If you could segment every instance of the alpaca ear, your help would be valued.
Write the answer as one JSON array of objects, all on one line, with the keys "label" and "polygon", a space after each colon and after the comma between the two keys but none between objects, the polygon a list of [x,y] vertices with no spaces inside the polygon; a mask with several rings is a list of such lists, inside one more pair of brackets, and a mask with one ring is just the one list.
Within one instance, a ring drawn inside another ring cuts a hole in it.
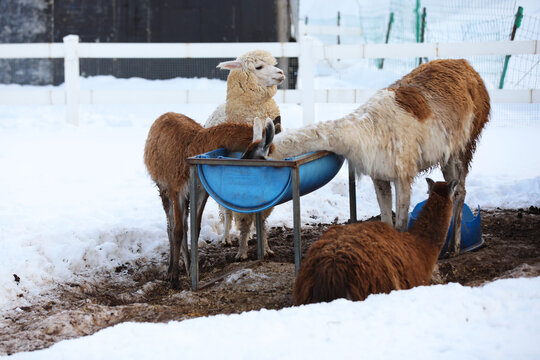
[{"label": "alpaca ear", "polygon": [[458,181],[456,179],[452,179],[447,185],[448,192],[450,197],[453,197],[457,186],[458,185]]},{"label": "alpaca ear", "polygon": [[426,193],[431,194],[433,187],[435,183],[431,178],[426,178],[426,181],[428,185],[428,192]]},{"label": "alpaca ear", "polygon": [[257,117],[255,117],[253,121],[253,142],[260,140],[262,140],[263,136],[264,129],[263,128],[264,124],[263,120]]},{"label": "alpaca ear", "polygon": [[275,134],[279,134],[280,133],[282,129],[281,128],[281,117],[279,114],[273,121],[274,126],[275,130]]},{"label": "alpaca ear", "polygon": [[269,147],[271,144],[273,140],[275,131],[275,127],[273,121],[269,118],[267,118],[266,121],[264,135],[264,151],[267,152]]},{"label": "alpaca ear", "polygon": [[[272,121],[267,117],[265,124],[264,133],[262,127],[262,121],[258,118],[254,118],[254,139],[243,154],[241,159],[265,159],[268,155],[269,151],[274,135],[274,125]],[[255,133],[255,128],[260,126],[260,130]]]},{"label": "alpaca ear", "polygon": [[224,70],[226,69],[229,70],[237,69],[242,67],[242,63],[240,61],[234,60],[232,61],[228,61],[219,63],[217,66],[217,68]]}]

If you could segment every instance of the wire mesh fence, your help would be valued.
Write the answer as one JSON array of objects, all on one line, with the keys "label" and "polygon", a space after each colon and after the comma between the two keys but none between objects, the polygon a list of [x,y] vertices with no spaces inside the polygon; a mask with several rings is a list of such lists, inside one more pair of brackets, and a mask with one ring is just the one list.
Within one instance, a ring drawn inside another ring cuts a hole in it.
[{"label": "wire mesh fence", "polygon": [[[358,1],[358,15],[341,15],[341,26],[360,27],[363,34],[356,36],[341,36],[339,41],[343,44],[384,43],[387,39],[388,43],[433,42],[470,42],[510,40],[518,8],[515,0],[422,0],[411,1],[389,0],[386,4],[364,1]],[[506,56],[479,56],[466,58],[480,73],[489,88],[499,88],[502,82],[504,89],[536,89],[540,84],[540,55],[516,55],[509,58],[506,71],[502,79]],[[515,40],[540,40],[540,19],[528,15],[525,8],[523,18],[515,33]],[[384,69],[400,74],[405,74],[423,62],[430,60],[426,58],[420,59],[384,59]],[[335,25],[337,14],[325,19],[307,19],[312,25]],[[381,68],[381,60],[368,60],[355,62],[371,68]],[[337,44],[337,37],[326,35],[321,36],[313,35],[326,44]],[[337,70],[345,64],[332,63]]]}]

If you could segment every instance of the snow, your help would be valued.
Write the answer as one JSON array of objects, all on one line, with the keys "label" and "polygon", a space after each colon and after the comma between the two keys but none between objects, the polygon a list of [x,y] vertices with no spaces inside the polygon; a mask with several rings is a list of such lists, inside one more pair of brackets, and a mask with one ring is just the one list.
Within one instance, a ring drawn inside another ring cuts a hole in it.
[{"label": "snow", "polygon": [[[183,113],[203,123],[218,104],[202,105],[133,105],[81,106],[80,126],[75,127],[64,122],[64,106],[0,106],[0,264],[0,312],[28,305],[43,298],[59,284],[83,277],[98,279],[101,274],[127,262],[157,260],[168,248],[165,218],[157,192],[143,165],[143,147],[150,125],[162,112],[173,111]],[[13,359],[50,359],[153,358],[177,353],[184,358],[346,358],[483,359],[510,358],[529,359],[540,358],[540,349],[536,344],[540,334],[540,278],[501,280],[474,289],[456,284],[426,287],[371,296],[363,302],[354,303],[344,300],[272,311],[264,310],[236,315],[225,315],[161,324],[123,323],[90,336],[62,342],[42,351],[14,354]],[[466,203],[472,208],[514,208],[540,206],[540,159],[537,142],[540,137],[540,107],[536,105],[494,105],[491,120],[483,132],[467,181]],[[345,166],[329,184],[301,199],[301,223],[344,222],[349,218],[348,174]],[[318,65],[317,87],[347,87],[371,89],[385,86],[401,76],[387,70],[375,73],[344,62],[333,68]],[[116,79],[105,76],[81,80],[81,88],[144,89],[226,88],[225,81],[202,79],[179,79],[156,81],[137,79]],[[365,177],[357,182],[358,215],[361,220],[376,215],[379,211],[370,179]],[[202,220],[201,241],[219,241],[222,231],[216,203],[209,200]],[[336,119],[354,109],[352,104],[317,105],[318,120]],[[275,208],[268,220],[270,226],[292,226],[292,206],[290,202]],[[301,107],[280,104],[284,129],[301,127]],[[440,170],[418,176],[413,186],[411,207],[426,197],[425,176],[442,179]],[[313,18],[321,2],[310,1],[301,10]],[[32,93],[32,86],[0,85],[4,89]],[[247,270],[227,279],[231,284],[253,275]],[[356,2],[348,1],[347,6],[355,8]]]},{"label": "snow", "polygon": [[342,299],[327,303],[273,310],[254,311],[237,315],[220,315],[164,324],[142,323],[124,323],[103,330],[91,336],[60,342],[45,350],[12,355],[9,359],[147,359],[166,358],[174,354],[185,359],[304,359],[387,359],[391,358],[430,359],[535,359],[540,353],[537,343],[540,327],[540,278],[521,278],[509,280],[500,280],[475,289],[455,284],[420,287],[405,291],[394,291],[387,295],[372,295],[362,302],[352,302]]},{"label": "snow", "polygon": [[[81,106],[81,126],[75,127],[65,123],[63,106],[4,106],[0,108],[0,234],[0,311],[28,305],[62,283],[81,277],[94,277],[121,264],[138,260],[156,260],[168,247],[165,220],[157,192],[145,170],[142,157],[146,135],[153,120],[166,111],[182,112],[203,123],[216,105],[192,105]],[[534,336],[538,336],[540,278],[501,281],[478,289],[470,289],[454,284],[374,296],[359,304],[343,301],[278,311],[263,311],[231,316],[221,316],[167,324],[123,324],[89,337],[63,342],[45,351],[17,355],[22,358],[92,357],[99,358],[114,354],[121,358],[155,356],[157,351],[165,353],[180,344],[188,359],[201,351],[203,356],[222,355],[226,357],[295,357],[310,348],[317,359],[333,354],[348,358],[359,352],[370,358],[399,356],[419,358],[446,357],[502,358],[517,354],[520,359],[538,357],[540,351],[530,345]],[[508,108],[496,105],[490,122],[483,133],[468,179],[466,202],[473,208],[516,208],[540,205],[540,163],[536,143],[540,133],[537,108]],[[327,186],[301,198],[302,224],[348,220],[348,170],[344,167]],[[357,184],[358,213],[361,219],[377,215],[379,211],[370,179],[364,176]],[[222,231],[215,202],[209,201],[203,217],[201,241],[218,241]],[[276,207],[269,219],[269,226],[292,226],[292,206],[290,202]],[[318,105],[319,120],[337,118],[355,108],[352,104]],[[281,105],[284,127],[289,128],[301,127],[301,108],[296,105]],[[425,198],[426,184],[422,173],[413,185],[412,205]],[[229,328],[242,338],[251,337],[249,343],[240,345],[224,336],[208,336],[215,332],[227,334]],[[216,343],[207,349],[194,337],[197,332]],[[144,86],[144,79],[121,80],[128,87]],[[109,86],[113,78],[89,79],[96,86]],[[443,179],[440,171],[436,169],[427,175],[435,179]],[[457,335],[468,340],[457,344],[449,343]],[[506,120],[517,115],[523,120],[516,125]],[[181,84],[184,79],[175,79],[179,87],[192,85]],[[117,346],[116,340],[129,346]],[[21,279],[15,283],[14,273]],[[264,346],[277,343],[279,347]]]}]

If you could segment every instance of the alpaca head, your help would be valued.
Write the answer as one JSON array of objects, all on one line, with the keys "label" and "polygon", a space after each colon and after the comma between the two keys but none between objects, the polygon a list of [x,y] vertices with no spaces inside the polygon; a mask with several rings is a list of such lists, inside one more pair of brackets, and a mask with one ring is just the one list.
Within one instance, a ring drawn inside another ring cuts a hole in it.
[{"label": "alpaca head", "polygon": [[454,179],[449,182],[434,182],[431,178],[426,178],[426,182],[428,183],[428,194],[436,193],[444,198],[453,199],[458,181]]},{"label": "alpaca head", "polygon": [[274,122],[268,117],[264,123],[257,117],[253,120],[253,140],[252,142],[244,153],[241,158],[244,159],[266,159],[270,150],[272,143],[274,135],[275,128],[274,127]]},{"label": "alpaca head", "polygon": [[266,159],[270,153],[275,152],[275,146],[272,144],[275,134],[281,132],[281,117],[277,116],[273,121],[268,117],[266,120],[264,129],[257,129],[257,125],[260,121],[258,117],[255,117],[253,124],[253,138],[252,142],[242,156],[242,159]]},{"label": "alpaca head", "polygon": [[275,132],[275,134],[279,134],[280,133],[282,129],[281,124],[281,117],[279,114],[273,121]]},{"label": "alpaca head", "polygon": [[277,62],[273,56],[268,52],[264,50],[255,50],[246,53],[240,56],[236,60],[219,63],[217,67],[221,69],[234,70],[239,70],[252,73],[259,84],[259,85],[267,87],[276,86],[283,82],[285,78],[283,71],[275,66]]}]

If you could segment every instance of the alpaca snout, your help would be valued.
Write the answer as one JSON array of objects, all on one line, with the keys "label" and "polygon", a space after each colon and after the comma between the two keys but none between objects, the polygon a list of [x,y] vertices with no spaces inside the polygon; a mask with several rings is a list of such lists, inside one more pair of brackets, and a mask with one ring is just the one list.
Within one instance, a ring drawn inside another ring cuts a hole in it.
[{"label": "alpaca snout", "polygon": [[276,81],[277,85],[282,83],[286,78],[282,71],[281,70],[278,74],[278,76],[274,76],[273,79],[274,80]]}]

